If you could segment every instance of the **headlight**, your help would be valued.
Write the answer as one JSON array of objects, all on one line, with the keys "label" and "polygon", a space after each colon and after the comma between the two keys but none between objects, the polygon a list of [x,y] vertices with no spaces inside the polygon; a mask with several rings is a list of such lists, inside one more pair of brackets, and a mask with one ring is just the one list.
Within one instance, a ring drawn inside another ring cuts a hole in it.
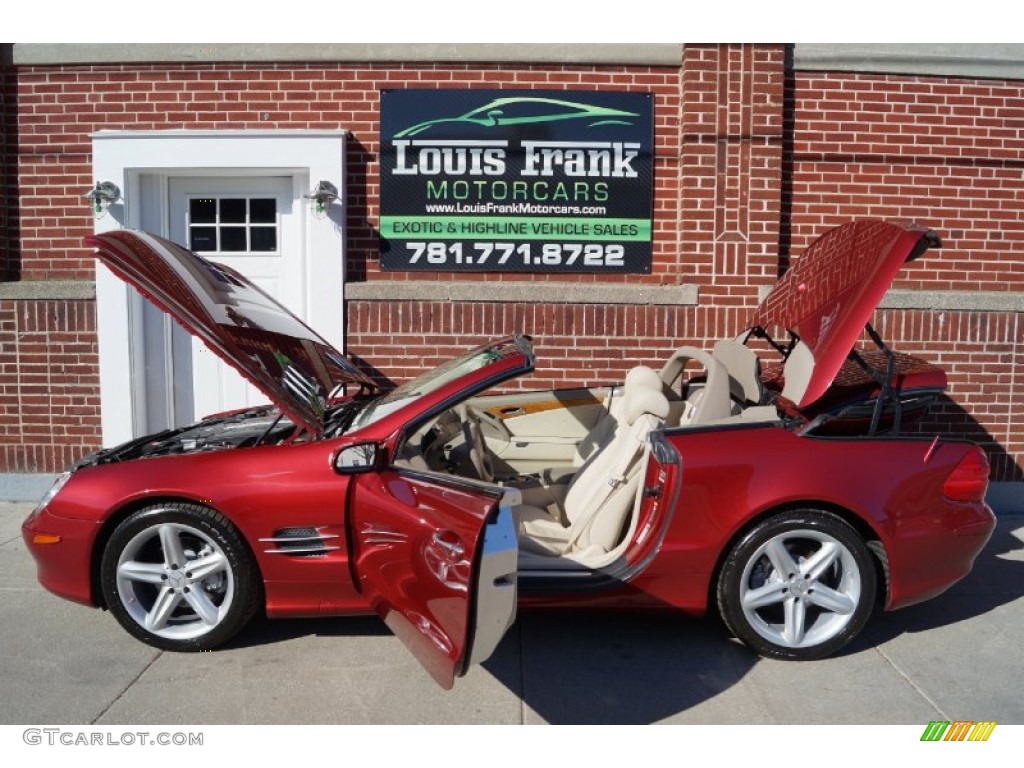
[{"label": "headlight", "polygon": [[41,499],[32,513],[29,519],[33,518],[40,514],[55,497],[70,478],[72,474],[71,472],[66,472],[59,475],[51,487]]}]

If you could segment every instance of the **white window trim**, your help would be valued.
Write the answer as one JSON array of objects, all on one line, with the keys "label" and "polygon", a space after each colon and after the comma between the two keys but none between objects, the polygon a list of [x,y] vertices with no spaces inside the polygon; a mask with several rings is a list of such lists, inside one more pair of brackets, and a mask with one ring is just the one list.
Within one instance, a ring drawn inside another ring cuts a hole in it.
[{"label": "white window trim", "polygon": [[[140,228],[143,217],[140,207],[142,176],[153,175],[163,178],[161,225],[161,235],[167,233],[166,188],[168,178],[181,175],[293,175],[297,189],[309,190],[321,180],[333,182],[342,192],[329,217],[321,220],[305,213],[301,219],[302,245],[310,273],[306,282],[307,323],[339,349],[344,350],[344,300],[345,144],[348,131],[266,130],[236,131],[171,130],[167,131],[102,131],[92,134],[94,179],[114,182],[121,188],[123,201],[114,206],[94,225],[97,233],[125,227]],[[127,286],[98,262],[96,283],[102,437],[104,445],[113,445],[136,437],[138,402],[145,394],[132,384],[132,329],[137,320]]]}]

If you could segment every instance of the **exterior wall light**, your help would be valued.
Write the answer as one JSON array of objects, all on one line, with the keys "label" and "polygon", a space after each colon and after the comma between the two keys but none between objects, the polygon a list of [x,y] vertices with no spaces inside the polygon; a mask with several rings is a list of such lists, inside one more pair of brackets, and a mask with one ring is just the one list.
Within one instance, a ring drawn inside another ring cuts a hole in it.
[{"label": "exterior wall light", "polygon": [[110,206],[121,199],[121,192],[119,188],[115,183],[108,181],[101,182],[97,181],[95,187],[84,194],[83,197],[89,199],[95,219],[102,219]]},{"label": "exterior wall light", "polygon": [[311,208],[314,216],[318,219],[322,219],[326,217],[329,207],[334,200],[338,199],[339,195],[337,187],[328,181],[320,180],[316,187],[303,197],[311,201]]}]

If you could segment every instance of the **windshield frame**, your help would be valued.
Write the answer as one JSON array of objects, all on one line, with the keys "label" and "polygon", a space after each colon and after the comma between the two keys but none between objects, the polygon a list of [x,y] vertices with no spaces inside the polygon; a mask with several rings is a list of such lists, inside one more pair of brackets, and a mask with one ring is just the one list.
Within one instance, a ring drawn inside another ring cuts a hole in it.
[{"label": "windshield frame", "polygon": [[463,378],[476,380],[482,376],[481,372],[513,356],[524,355],[531,369],[533,364],[533,355],[528,336],[514,336],[486,344],[471,350],[460,356],[447,361],[406,382],[369,402],[352,421],[348,433],[363,429],[412,404],[423,400]]}]

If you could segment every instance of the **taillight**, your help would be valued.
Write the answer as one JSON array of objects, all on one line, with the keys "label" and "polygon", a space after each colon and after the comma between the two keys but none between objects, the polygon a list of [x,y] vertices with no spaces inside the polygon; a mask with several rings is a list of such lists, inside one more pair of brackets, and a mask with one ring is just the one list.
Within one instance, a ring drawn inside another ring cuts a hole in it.
[{"label": "taillight", "polygon": [[966,455],[959,462],[944,482],[942,488],[942,494],[948,499],[957,501],[974,502],[983,500],[987,491],[990,468],[987,458],[980,449],[975,448]]}]

